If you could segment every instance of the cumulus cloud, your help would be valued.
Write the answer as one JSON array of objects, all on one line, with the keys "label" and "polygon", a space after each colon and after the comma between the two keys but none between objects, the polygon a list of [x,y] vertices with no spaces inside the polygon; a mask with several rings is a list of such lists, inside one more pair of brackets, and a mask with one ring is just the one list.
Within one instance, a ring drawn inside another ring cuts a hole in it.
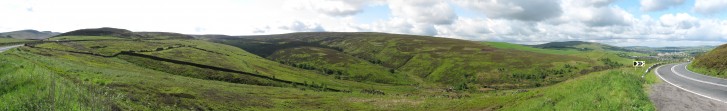
[{"label": "cumulus cloud", "polygon": [[318,24],[305,24],[299,21],[295,21],[291,23],[283,26],[279,26],[278,28],[280,29],[293,31],[300,32],[319,32],[326,31]]},{"label": "cumulus cloud", "polygon": [[[59,1],[55,0],[35,0],[31,1],[15,0],[0,0],[0,13],[14,16],[5,16],[1,22],[0,32],[27,29],[58,31],[68,31],[77,29],[99,27],[113,27],[124,28],[136,31],[161,31],[194,34],[225,34],[230,35],[275,34],[295,32],[341,31],[346,32],[377,32],[424,35],[472,40],[498,41],[531,44],[558,41],[571,41],[576,40],[608,43],[620,45],[643,45],[642,42],[657,43],[667,43],[665,41],[683,41],[688,44],[712,43],[727,42],[727,21],[722,18],[714,18],[691,15],[687,12],[668,13],[654,16],[648,10],[643,14],[635,15],[629,12],[632,7],[622,8],[612,0],[459,0],[451,1],[429,0],[379,0],[369,1],[347,0],[287,0],[241,1],[212,0],[208,1],[182,0],[168,0],[152,1],[136,0],[114,1],[80,0]],[[720,13],[726,5],[723,1],[699,0],[692,11],[697,13],[710,15]],[[384,16],[367,23],[360,23],[355,15],[366,11],[374,5],[390,9]],[[643,0],[641,4],[649,10],[659,9],[644,5],[650,0]],[[459,17],[461,9],[469,11]],[[677,0],[665,7],[674,7]],[[170,2],[177,3],[159,6]],[[476,15],[464,15],[471,12]],[[33,11],[27,11],[31,6]]]},{"label": "cumulus cloud", "polygon": [[348,16],[354,15],[362,12],[363,11],[363,7],[370,3],[370,1],[360,0],[301,0],[299,1],[291,1],[293,5],[290,7],[297,9],[310,10],[318,12],[326,15],[339,17]]},{"label": "cumulus cloud", "polygon": [[593,9],[592,16],[585,20],[585,23],[590,26],[595,26],[599,27],[604,26],[625,25],[630,25],[630,20],[632,19],[631,14],[621,9],[612,7],[603,7],[601,8],[597,8]]},{"label": "cumulus cloud", "polygon": [[588,26],[598,27],[611,26],[618,26],[631,25],[634,21],[635,18],[630,13],[619,7],[615,6],[607,6],[614,1],[594,1],[572,0],[564,0],[561,6],[565,11],[562,16],[557,19],[552,20],[547,22],[555,23],[574,22],[579,22]]},{"label": "cumulus cloud", "polygon": [[379,21],[370,25],[364,25],[357,27],[362,31],[387,32],[388,33],[409,34],[426,35],[431,36],[435,35],[439,32],[438,31],[434,24],[422,23],[416,22],[410,19],[400,18],[396,17],[386,21]]},{"label": "cumulus cloud", "polygon": [[323,32],[327,30],[321,25],[322,24],[312,22],[294,21],[290,22],[284,22],[273,24],[265,25],[261,27],[257,27],[250,31],[254,34],[277,34],[281,33],[302,32]]},{"label": "cumulus cloud", "polygon": [[667,9],[671,7],[677,6],[682,4],[686,1],[684,0],[641,0],[640,3],[642,12],[643,11],[659,11]]},{"label": "cumulus cloud", "polygon": [[[539,21],[531,21],[516,19],[479,19],[461,18],[456,21],[449,27],[440,29],[440,36],[464,39],[475,40],[502,41],[529,44],[535,44],[556,41],[570,41],[574,40],[606,43],[620,45],[638,45],[661,46],[665,44],[650,44],[660,41],[681,41],[687,43],[709,43],[709,45],[715,45],[716,41],[726,41],[727,25],[724,20],[708,19],[701,19],[685,13],[667,14],[654,18],[647,15],[643,15],[639,18],[635,17],[630,13],[619,6],[609,5],[614,2],[612,0],[594,1],[570,0],[563,0],[560,5],[563,11],[560,16]],[[674,45],[686,45],[684,44],[671,44]],[[477,10],[477,7],[470,9]]]},{"label": "cumulus cloud", "polygon": [[562,10],[557,0],[457,0],[456,3],[462,6],[474,9],[484,14],[489,17],[493,18],[514,19],[526,21],[539,21],[560,16],[562,12]]},{"label": "cumulus cloud", "polygon": [[697,27],[699,26],[699,22],[697,18],[685,13],[680,13],[676,14],[668,14],[662,15],[659,19],[661,23],[662,26],[670,27],[674,27],[682,29],[688,29],[693,27]]},{"label": "cumulus cloud", "polygon": [[448,3],[444,1],[430,0],[389,0],[389,7],[391,10],[393,15],[400,18],[412,19],[416,22],[421,22],[434,24],[441,25],[451,24],[453,20],[457,19],[457,17],[453,10]]},{"label": "cumulus cloud", "polygon": [[726,10],[727,10],[727,1],[723,0],[696,0],[695,3],[693,10],[698,13],[702,14],[711,15],[716,13],[723,12]]}]

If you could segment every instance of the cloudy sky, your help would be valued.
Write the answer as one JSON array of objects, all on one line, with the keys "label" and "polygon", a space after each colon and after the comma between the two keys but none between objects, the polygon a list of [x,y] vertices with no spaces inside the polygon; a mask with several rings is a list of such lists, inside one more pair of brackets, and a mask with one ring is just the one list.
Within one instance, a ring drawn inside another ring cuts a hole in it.
[{"label": "cloudy sky", "polygon": [[526,44],[535,44],[556,41],[572,41],[576,40],[598,42],[621,46],[679,46],[712,45],[727,43],[727,0],[503,0],[460,0],[444,1],[422,0],[202,0],[0,0],[0,32],[28,29],[62,32],[85,28],[112,27],[128,29],[134,31],[160,31],[196,34],[252,35],[320,31],[347,32],[379,32],[424,35],[482,41],[496,41]]}]

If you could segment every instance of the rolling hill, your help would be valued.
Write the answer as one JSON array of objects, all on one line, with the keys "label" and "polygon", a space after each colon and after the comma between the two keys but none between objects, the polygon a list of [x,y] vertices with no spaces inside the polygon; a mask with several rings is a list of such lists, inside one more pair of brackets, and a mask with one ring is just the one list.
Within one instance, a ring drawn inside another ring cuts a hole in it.
[{"label": "rolling hill", "polygon": [[[395,78],[406,75],[417,84],[427,86],[442,86],[446,87],[467,86],[505,89],[541,86],[559,82],[579,75],[594,71],[607,69],[607,65],[601,61],[566,55],[548,54],[517,50],[496,48],[476,42],[453,39],[421,36],[378,33],[310,32],[308,33],[296,33],[273,35],[227,37],[223,36],[208,37],[210,41],[236,46],[259,56],[291,65],[298,65],[305,64],[306,69],[322,70],[318,72],[336,71],[353,63],[352,67],[371,67],[367,70],[384,73],[377,77]],[[354,77],[356,81],[371,80],[366,77],[359,77],[369,72],[361,73],[344,73],[344,76]],[[375,80],[371,82],[386,83],[406,83],[406,81],[393,82],[379,81]],[[368,61],[368,63],[357,65],[361,61]],[[376,74],[369,74],[376,78]]]},{"label": "rolling hill", "polygon": [[20,31],[16,31],[0,33],[0,38],[7,38],[24,39],[43,39],[48,38],[59,34],[61,34],[57,32],[45,31],[29,30],[18,30]]},{"label": "rolling hill", "polygon": [[[252,36],[190,35],[161,32],[134,32],[122,29],[101,28],[76,30],[40,41],[30,42],[24,46],[0,53],[0,102],[0,108],[15,110],[69,109],[78,110],[307,110],[499,110],[542,109],[601,109],[628,108],[646,110],[653,109],[641,88],[644,83],[638,77],[639,70],[622,70],[618,64],[628,60],[606,51],[568,51],[536,48],[513,44],[500,43],[496,45],[472,41],[423,36],[377,33],[318,32]],[[603,98],[615,94],[631,99],[617,99]],[[576,103],[584,105],[574,108],[565,106]]]}]

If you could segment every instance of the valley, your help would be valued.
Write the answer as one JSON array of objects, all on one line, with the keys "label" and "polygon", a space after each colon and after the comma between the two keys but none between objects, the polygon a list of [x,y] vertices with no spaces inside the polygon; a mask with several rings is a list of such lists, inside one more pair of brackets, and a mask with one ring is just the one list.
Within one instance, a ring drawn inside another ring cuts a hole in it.
[{"label": "valley", "polygon": [[[641,53],[614,49],[602,44],[585,43],[566,47],[588,47],[593,49],[575,48],[540,48],[507,43],[466,41],[453,39],[381,33],[347,33],[333,32],[299,33],[259,36],[221,36],[188,35],[158,32],[153,34],[133,32],[121,29],[102,28],[79,30],[42,40],[25,42],[25,46],[14,48],[2,53],[3,88],[0,100],[13,102],[3,102],[0,108],[11,110],[33,110],[51,108],[90,110],[260,110],[302,109],[355,110],[514,110],[547,108],[552,109],[602,109],[627,108],[648,110],[654,108],[643,88],[656,81],[652,74],[643,80],[640,73],[646,68],[632,68],[626,65],[634,60],[619,54],[646,55]],[[630,98],[605,98],[614,94]],[[36,95],[31,98],[15,98]],[[581,104],[574,107],[570,104]]]}]

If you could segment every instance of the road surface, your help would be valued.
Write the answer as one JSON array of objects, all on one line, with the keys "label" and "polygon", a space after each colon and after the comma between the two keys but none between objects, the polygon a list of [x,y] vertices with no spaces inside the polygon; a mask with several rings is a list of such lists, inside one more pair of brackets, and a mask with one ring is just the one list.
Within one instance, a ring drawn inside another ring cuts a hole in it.
[{"label": "road surface", "polygon": [[0,52],[4,52],[5,51],[16,47],[23,46],[22,43],[21,45],[17,45],[7,46],[0,46]]},{"label": "road surface", "polygon": [[661,66],[656,69],[656,75],[663,80],[664,80],[666,84],[655,85],[652,89],[651,97],[658,109],[663,110],[727,110],[727,80],[708,76],[689,71],[686,67],[689,63],[670,64]]}]

